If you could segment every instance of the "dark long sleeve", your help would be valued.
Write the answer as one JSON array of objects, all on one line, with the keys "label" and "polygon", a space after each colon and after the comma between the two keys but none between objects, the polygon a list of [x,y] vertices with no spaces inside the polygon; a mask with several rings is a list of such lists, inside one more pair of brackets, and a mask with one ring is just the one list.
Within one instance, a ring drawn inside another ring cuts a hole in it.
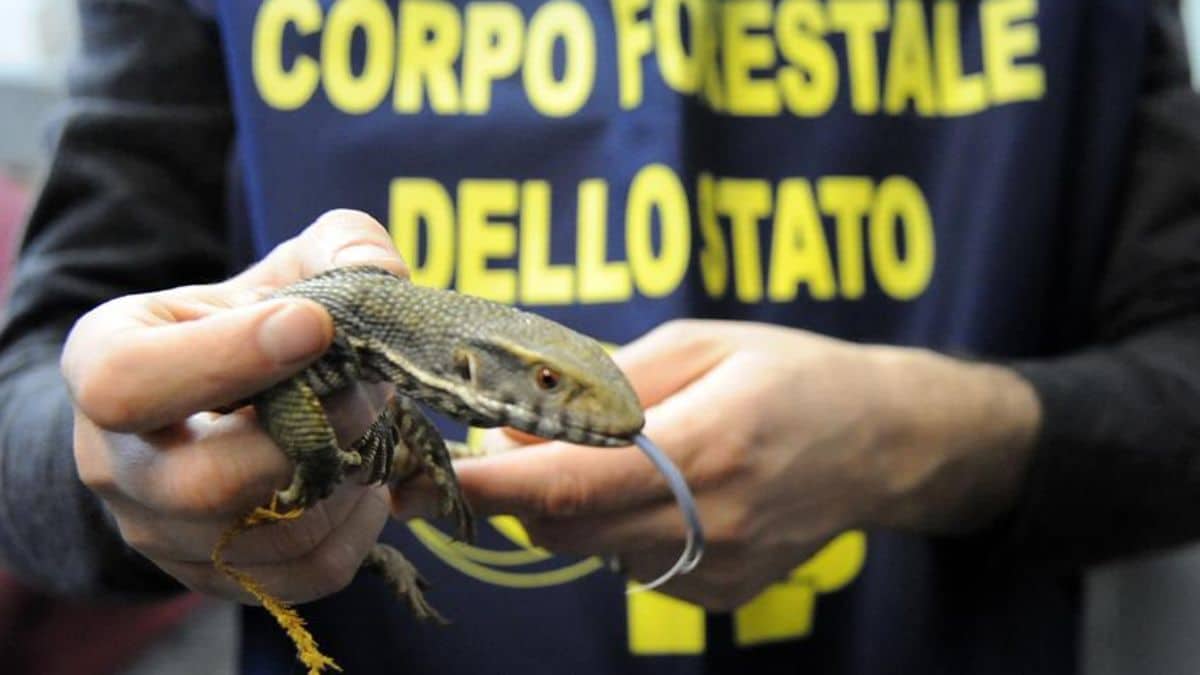
[{"label": "dark long sleeve", "polygon": [[13,573],[39,586],[63,592],[137,591],[164,586],[149,564],[123,546],[99,503],[79,481],[72,453],[72,411],[58,364],[63,340],[79,315],[114,296],[221,278],[227,273],[226,233],[224,227],[224,175],[233,130],[216,31],[195,18],[182,0],[80,0],[83,49],[71,78],[69,103],[60,122],[53,163],[27,228],[0,339],[0,558]]},{"label": "dark long sleeve", "polygon": [[1092,313],[1093,346],[1059,358],[1020,364],[1017,369],[1033,383],[1044,409],[1043,425],[1024,490],[1009,529],[1021,554],[1041,562],[1073,566],[1177,544],[1200,537],[1200,98],[1190,85],[1186,51],[1176,2],[1156,2],[1155,16],[1117,236]]}]

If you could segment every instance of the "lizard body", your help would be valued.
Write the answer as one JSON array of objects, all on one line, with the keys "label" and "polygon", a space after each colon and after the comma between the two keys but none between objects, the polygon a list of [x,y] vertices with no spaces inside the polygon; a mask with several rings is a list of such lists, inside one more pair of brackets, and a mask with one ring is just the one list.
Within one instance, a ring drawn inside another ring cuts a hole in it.
[{"label": "lizard body", "polygon": [[[276,498],[285,507],[306,507],[329,495],[349,470],[361,466],[369,482],[396,480],[420,468],[432,478],[442,496],[442,514],[455,517],[460,537],[472,537],[472,514],[458,487],[445,441],[416,405],[417,400],[462,422],[481,427],[510,426],[540,437],[596,446],[627,446],[645,424],[641,406],[628,381],[597,342],[542,317],[472,296],[419,286],[374,266],[334,269],[279,290],[273,297],[303,297],[321,304],[333,318],[334,340],[325,354],[301,372],[251,399],[267,432],[295,463],[293,481]],[[397,396],[363,436],[345,451],[339,447],[319,399],[356,381],[395,383]],[[419,616],[438,616],[421,598],[421,578],[397,550],[378,543],[363,565],[381,574],[396,593],[406,599]]]}]

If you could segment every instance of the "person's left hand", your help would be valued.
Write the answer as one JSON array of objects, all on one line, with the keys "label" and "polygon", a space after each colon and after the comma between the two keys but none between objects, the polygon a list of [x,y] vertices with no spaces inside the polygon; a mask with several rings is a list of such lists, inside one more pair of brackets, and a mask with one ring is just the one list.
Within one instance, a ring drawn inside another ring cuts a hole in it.
[{"label": "person's left hand", "polygon": [[[615,354],[648,411],[645,432],[676,462],[696,496],[707,538],[705,556],[694,572],[672,579],[662,591],[716,610],[732,610],[784,576],[840,532],[868,525],[944,530],[992,516],[1010,502],[1037,419],[1037,403],[1029,387],[1006,369],[962,363],[924,351],[856,345],[797,330],[739,322],[685,321],[668,323]],[[535,543],[560,553],[616,555],[632,578],[647,582],[671,567],[684,547],[684,523],[665,482],[640,452],[549,443],[526,446],[518,452],[494,452],[500,446],[537,440],[490,432],[488,456],[455,464],[466,495],[479,513],[518,515]]]}]

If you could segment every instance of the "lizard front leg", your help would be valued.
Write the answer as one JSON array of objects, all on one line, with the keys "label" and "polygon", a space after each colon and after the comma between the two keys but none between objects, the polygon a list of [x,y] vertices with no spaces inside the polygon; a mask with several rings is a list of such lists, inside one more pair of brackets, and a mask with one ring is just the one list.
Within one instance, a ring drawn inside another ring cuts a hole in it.
[{"label": "lizard front leg", "polygon": [[[349,453],[358,455],[366,473],[362,479],[365,484],[381,483],[390,480],[402,480],[423,467],[418,453],[412,451],[402,444],[399,427],[401,423],[398,416],[404,413],[390,402],[364,434],[350,446]],[[487,454],[483,448],[473,447],[461,442],[444,440],[450,459],[467,459],[483,457]],[[402,454],[397,458],[396,453],[398,449]]]},{"label": "lizard front leg", "polygon": [[287,489],[276,494],[282,506],[308,507],[331,494],[343,477],[347,466],[357,466],[363,462],[358,453],[342,451],[339,447],[333,429],[317,396],[311,387],[300,378],[294,378],[280,383],[256,397],[254,404],[259,419],[270,436],[295,464],[292,482]]},{"label": "lizard front leg", "polygon": [[362,481],[366,484],[385,483],[393,471],[394,458],[398,449],[408,452],[401,444],[397,411],[390,400],[387,405],[363,435],[351,445],[350,452],[358,455],[366,472]]},{"label": "lizard front leg", "polygon": [[[443,438],[435,426],[410,398],[397,394],[375,424],[391,424],[390,434],[373,427],[373,445],[386,438],[394,438],[396,442],[387,479],[391,481],[403,480],[419,469],[432,480],[440,496],[439,510],[441,515],[454,518],[459,539],[474,540],[474,521],[471,509],[460,489],[451,461],[451,455]],[[368,449],[364,448],[364,458]]]}]

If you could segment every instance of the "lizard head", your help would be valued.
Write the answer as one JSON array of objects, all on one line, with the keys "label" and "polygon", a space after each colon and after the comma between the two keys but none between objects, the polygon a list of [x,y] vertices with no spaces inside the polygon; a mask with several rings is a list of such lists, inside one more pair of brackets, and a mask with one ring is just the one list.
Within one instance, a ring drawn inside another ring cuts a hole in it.
[{"label": "lizard head", "polygon": [[645,424],[640,402],[626,378],[599,343],[551,321],[522,312],[517,326],[507,321],[502,330],[488,330],[487,326],[458,345],[453,354],[451,375],[474,395],[468,397],[475,412],[494,425],[506,425],[540,437],[591,445],[612,446],[628,445]]}]

